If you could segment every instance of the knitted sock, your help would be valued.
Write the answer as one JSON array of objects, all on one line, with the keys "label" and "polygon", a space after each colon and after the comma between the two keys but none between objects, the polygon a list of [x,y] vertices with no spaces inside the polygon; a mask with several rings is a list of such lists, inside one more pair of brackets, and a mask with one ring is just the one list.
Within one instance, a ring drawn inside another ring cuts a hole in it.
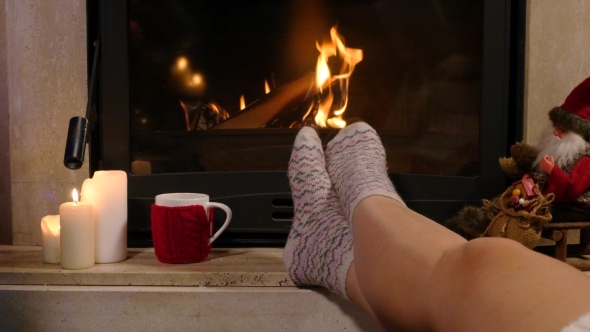
[{"label": "knitted sock", "polygon": [[298,134],[295,140],[289,164],[288,174],[294,203],[294,219],[284,252],[284,263],[291,278],[297,284],[323,286],[348,299],[346,288],[346,276],[353,259],[351,230],[341,212],[339,202],[332,187],[329,176],[325,168],[325,161],[320,139],[314,129],[305,126]]},{"label": "knitted sock", "polygon": [[358,203],[366,197],[377,195],[393,198],[404,204],[388,176],[384,148],[378,135],[374,129],[364,122],[357,122],[342,129],[328,144],[326,151],[326,162],[329,175],[339,199],[344,214],[347,220],[352,224],[352,215]]}]

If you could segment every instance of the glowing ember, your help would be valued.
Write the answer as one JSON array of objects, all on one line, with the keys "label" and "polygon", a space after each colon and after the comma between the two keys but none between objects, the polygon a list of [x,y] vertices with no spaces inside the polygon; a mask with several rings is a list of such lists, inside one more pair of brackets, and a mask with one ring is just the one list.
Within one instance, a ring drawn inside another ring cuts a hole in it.
[{"label": "glowing ember", "polygon": [[[336,27],[332,27],[330,31],[331,42],[323,42],[321,46],[316,42],[316,46],[320,54],[318,58],[316,69],[316,83],[321,93],[323,93],[322,88],[327,82],[328,86],[328,91],[323,95],[319,104],[315,118],[316,124],[320,127],[327,127],[342,128],[346,126],[346,122],[341,117],[347,107],[348,99],[348,89],[350,78],[355,67],[363,58],[363,53],[361,49],[347,48],[342,39],[337,32]],[[338,84],[341,92],[340,109],[332,111],[333,116],[329,117],[334,100],[332,89],[332,84]],[[328,57],[337,56],[343,62],[338,75],[332,75],[328,65]]]}]

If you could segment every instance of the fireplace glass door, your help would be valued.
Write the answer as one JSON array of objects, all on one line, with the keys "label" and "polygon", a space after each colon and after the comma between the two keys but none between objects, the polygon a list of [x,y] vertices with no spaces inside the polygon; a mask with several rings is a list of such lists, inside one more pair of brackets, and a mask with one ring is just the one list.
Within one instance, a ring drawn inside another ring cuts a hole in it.
[{"label": "fireplace glass door", "polygon": [[482,73],[482,39],[483,1],[445,0],[262,0],[240,1],[218,0],[130,0],[128,4],[128,53],[131,174],[148,174],[198,172],[281,171],[286,170],[293,141],[299,127],[308,126],[316,127],[325,144],[340,128],[357,121],[366,121],[378,131],[386,149],[389,173],[478,177],[480,170],[480,125]]}]

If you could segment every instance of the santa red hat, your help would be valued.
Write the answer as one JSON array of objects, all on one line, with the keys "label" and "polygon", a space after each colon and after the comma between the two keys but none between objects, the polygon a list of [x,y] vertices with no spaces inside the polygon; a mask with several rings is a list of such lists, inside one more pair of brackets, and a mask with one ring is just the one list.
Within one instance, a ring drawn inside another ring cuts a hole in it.
[{"label": "santa red hat", "polygon": [[549,116],[554,126],[563,128],[567,131],[571,131],[580,135],[588,142],[590,142],[590,77],[588,77],[572,91],[560,107],[556,107],[549,112]]}]

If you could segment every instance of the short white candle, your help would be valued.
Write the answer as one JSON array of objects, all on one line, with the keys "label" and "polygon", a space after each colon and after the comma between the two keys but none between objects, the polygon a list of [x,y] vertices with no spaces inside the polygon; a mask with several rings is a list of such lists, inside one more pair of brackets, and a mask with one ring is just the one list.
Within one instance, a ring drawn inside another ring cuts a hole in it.
[{"label": "short white candle", "polygon": [[94,245],[93,210],[92,205],[88,203],[78,202],[78,195],[76,190],[74,189],[72,194],[74,202],[70,202],[60,205],[60,258],[61,266],[66,269],[82,269],[94,266]]},{"label": "short white candle", "polygon": [[121,261],[127,259],[127,174],[123,171],[96,171],[91,179],[86,179],[83,184],[81,192],[81,201],[92,204],[94,213],[95,263],[111,263]]},{"label": "short white candle", "polygon": [[42,252],[43,262],[53,264],[60,264],[60,215],[49,215],[42,218],[41,222],[42,238]]}]

